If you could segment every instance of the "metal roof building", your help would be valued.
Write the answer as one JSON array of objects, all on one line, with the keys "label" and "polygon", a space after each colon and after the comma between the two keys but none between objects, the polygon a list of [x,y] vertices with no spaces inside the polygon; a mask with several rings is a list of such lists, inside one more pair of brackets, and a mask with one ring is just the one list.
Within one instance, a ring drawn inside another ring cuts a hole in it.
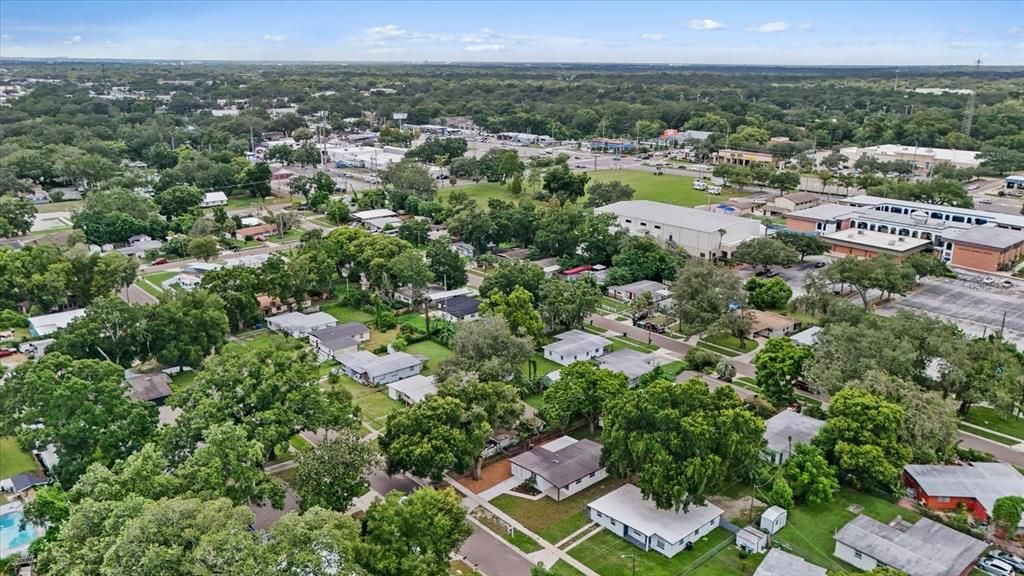
[{"label": "metal roof building", "polygon": [[926,518],[921,519],[905,530],[885,524],[864,515],[859,515],[841,528],[834,536],[836,543],[835,555],[861,569],[868,571],[881,564],[901,570],[909,576],[958,576],[964,573],[987,547],[986,543]]},{"label": "metal roof building", "polygon": [[826,569],[810,563],[800,557],[786,552],[778,548],[773,548],[768,553],[752,576],[826,576]]}]

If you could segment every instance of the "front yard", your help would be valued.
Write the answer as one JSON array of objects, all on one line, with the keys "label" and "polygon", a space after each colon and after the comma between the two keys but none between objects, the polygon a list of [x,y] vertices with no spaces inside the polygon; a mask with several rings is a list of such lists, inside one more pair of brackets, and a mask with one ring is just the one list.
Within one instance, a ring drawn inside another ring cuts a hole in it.
[{"label": "front yard", "polygon": [[590,522],[585,512],[588,503],[621,486],[625,482],[618,479],[607,478],[570,497],[559,502],[547,497],[535,501],[504,493],[490,502],[517,520],[552,544],[557,543]]},{"label": "front yard", "polygon": [[1008,417],[1001,414],[992,408],[981,406],[972,406],[963,420],[973,425],[984,427],[997,432],[1015,437],[1024,440],[1024,418],[1016,417]]},{"label": "front yard", "polygon": [[[682,550],[672,558],[668,558],[657,552],[645,552],[619,537],[604,529],[581,543],[569,551],[569,555],[585,564],[602,576],[629,576],[633,575],[632,564],[635,557],[636,567],[635,574],[641,574],[645,576],[676,576],[689,567],[692,563],[717,545],[732,537],[729,533],[721,528],[717,528],[696,542],[692,550]],[[728,575],[735,576],[736,572],[707,571],[702,573],[706,576]],[[724,549],[719,555],[728,554]]]}]

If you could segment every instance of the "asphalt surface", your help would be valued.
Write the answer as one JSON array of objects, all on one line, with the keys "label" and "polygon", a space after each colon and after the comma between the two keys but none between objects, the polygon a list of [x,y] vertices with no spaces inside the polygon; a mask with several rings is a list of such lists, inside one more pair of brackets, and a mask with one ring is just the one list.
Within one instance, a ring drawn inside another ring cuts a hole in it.
[{"label": "asphalt surface", "polygon": [[510,547],[510,545],[490,534],[472,522],[474,531],[463,544],[459,551],[474,568],[478,569],[488,576],[530,576],[532,566],[531,562]]}]

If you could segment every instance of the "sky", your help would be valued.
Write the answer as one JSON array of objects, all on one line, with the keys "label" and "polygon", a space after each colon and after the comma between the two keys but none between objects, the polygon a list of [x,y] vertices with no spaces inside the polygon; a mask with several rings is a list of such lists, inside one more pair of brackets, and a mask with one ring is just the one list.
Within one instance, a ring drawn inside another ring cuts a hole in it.
[{"label": "sky", "polygon": [[980,58],[985,65],[1024,65],[1024,1],[814,2],[542,2],[261,2],[257,1],[129,2],[59,2],[4,0],[0,4],[0,58],[41,57],[196,60],[556,62],[789,65],[968,65]]}]

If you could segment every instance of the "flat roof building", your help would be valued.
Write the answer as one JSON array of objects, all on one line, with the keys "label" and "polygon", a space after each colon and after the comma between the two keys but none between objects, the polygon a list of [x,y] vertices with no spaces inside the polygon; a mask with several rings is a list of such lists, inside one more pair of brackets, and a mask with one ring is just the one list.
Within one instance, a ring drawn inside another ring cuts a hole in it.
[{"label": "flat roof building", "polygon": [[656,369],[661,363],[657,354],[640,352],[629,348],[625,348],[598,357],[597,361],[601,368],[622,374],[627,377],[629,387],[635,387],[639,382],[640,378]]},{"label": "flat roof building", "polygon": [[988,272],[1009,271],[1015,263],[1024,256],[1024,230],[1014,230],[987,225],[964,230],[946,239],[952,246],[949,262],[953,265]]},{"label": "flat roof building", "polygon": [[322,312],[307,313],[297,312],[289,312],[266,318],[267,325],[270,330],[287,334],[295,338],[304,338],[312,332],[337,325],[337,319],[329,314]]},{"label": "flat roof building", "polygon": [[823,240],[832,246],[832,252],[839,255],[850,255],[864,257],[872,257],[882,254],[902,258],[927,249],[931,244],[929,240],[894,235],[882,232],[860,229],[846,229],[820,236]]},{"label": "flat roof building", "polygon": [[74,309],[55,313],[35,316],[28,319],[30,334],[35,337],[46,336],[64,328],[74,320],[85,315],[86,309]]},{"label": "flat roof building", "polygon": [[903,529],[885,524],[864,515],[859,515],[841,528],[835,535],[835,556],[864,571],[869,571],[880,565],[888,566],[904,572],[909,576],[960,576],[968,573],[976,560],[987,547],[986,543],[923,517],[912,525]]},{"label": "flat roof building", "polygon": [[772,463],[781,464],[787,460],[797,445],[810,443],[824,425],[824,421],[807,416],[791,410],[785,410],[765,421],[765,436]]},{"label": "flat roof building", "polygon": [[429,395],[437,394],[437,385],[434,377],[417,374],[391,383],[387,384],[388,394],[394,400],[407,404],[414,404],[422,401]]},{"label": "flat roof building", "polygon": [[650,294],[653,302],[665,299],[669,296],[669,287],[664,283],[648,280],[641,280],[624,285],[608,286],[608,293],[613,297],[625,301],[630,301],[641,294],[646,293]]},{"label": "flat roof building", "polygon": [[845,203],[854,206],[871,208],[878,211],[911,214],[916,211],[924,211],[930,218],[955,222],[979,225],[994,223],[1000,227],[1019,230],[1024,229],[1024,216],[991,212],[973,209],[880,197],[868,195],[859,195],[845,199]]},{"label": "flat roof building", "polygon": [[777,548],[773,548],[768,552],[752,576],[826,576],[827,572],[825,568],[810,563],[798,556],[789,553]]}]

